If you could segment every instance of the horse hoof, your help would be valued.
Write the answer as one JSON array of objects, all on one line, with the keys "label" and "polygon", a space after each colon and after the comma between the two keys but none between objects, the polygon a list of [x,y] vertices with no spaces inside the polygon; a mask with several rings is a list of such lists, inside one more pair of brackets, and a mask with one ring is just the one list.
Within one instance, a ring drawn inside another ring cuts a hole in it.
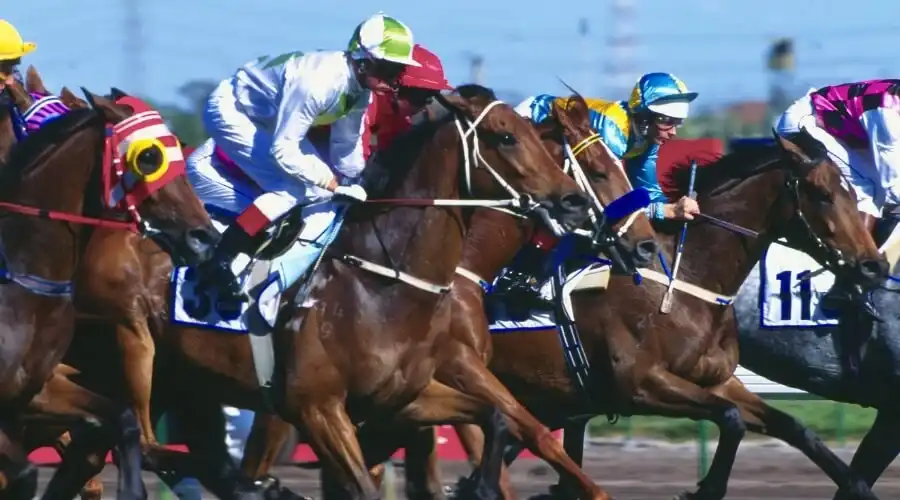
[{"label": "horse hoof", "polygon": [[862,481],[858,481],[848,490],[840,490],[837,494],[835,498],[859,500],[877,500],[877,498],[866,483]]}]

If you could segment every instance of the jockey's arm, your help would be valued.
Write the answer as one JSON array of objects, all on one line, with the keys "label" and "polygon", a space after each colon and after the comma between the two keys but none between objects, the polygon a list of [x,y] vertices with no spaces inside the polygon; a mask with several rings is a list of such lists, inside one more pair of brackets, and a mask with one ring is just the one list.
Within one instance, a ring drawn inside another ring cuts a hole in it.
[{"label": "jockey's arm", "polygon": [[357,179],[360,175],[365,164],[363,140],[365,133],[366,122],[365,118],[368,100],[361,100],[348,114],[335,122],[332,126],[330,141],[330,158],[336,171],[348,179]]},{"label": "jockey's arm", "polygon": [[900,193],[895,186],[900,182],[900,112],[894,109],[880,108],[865,113],[862,117],[861,121],[869,137],[869,144],[876,171],[879,178],[873,179],[869,186],[857,186],[858,206],[861,212],[880,218],[882,208],[885,202],[892,204],[900,204]]},{"label": "jockey's arm", "polygon": [[336,96],[330,95],[336,91],[329,88],[326,82],[316,78],[301,78],[287,73],[282,91],[282,97],[276,116],[276,123],[270,152],[275,161],[289,174],[305,184],[312,184],[324,189],[333,190],[337,184],[331,168],[313,151],[305,151],[301,149],[301,142],[319,115],[328,109],[328,105]]},{"label": "jockey's arm", "polygon": [[643,154],[626,160],[626,170],[634,188],[640,187],[646,189],[650,195],[651,203],[644,210],[645,214],[652,219],[660,220],[672,217],[667,212],[669,201],[661,189],[657,176],[657,163],[659,151],[659,145],[651,144]]}]

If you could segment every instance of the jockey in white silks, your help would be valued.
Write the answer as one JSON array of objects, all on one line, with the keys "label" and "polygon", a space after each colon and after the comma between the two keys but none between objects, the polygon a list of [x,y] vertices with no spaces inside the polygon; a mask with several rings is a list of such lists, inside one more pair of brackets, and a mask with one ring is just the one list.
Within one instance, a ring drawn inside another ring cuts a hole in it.
[{"label": "jockey in white silks", "polygon": [[[372,93],[392,92],[402,71],[408,66],[419,66],[412,56],[414,43],[412,31],[402,22],[379,13],[358,25],[346,51],[322,51],[262,57],[239,68],[232,77],[222,82],[210,96],[203,120],[211,137],[187,162],[188,177],[197,195],[215,216],[217,211],[235,216],[234,223],[225,229],[213,259],[198,268],[198,289],[218,288],[220,302],[239,306],[245,295],[234,273],[248,264],[250,258],[242,253],[249,238],[264,230],[271,222],[302,203],[303,226],[288,264],[279,267],[282,291],[302,277],[335,236],[342,222],[343,206],[334,202],[366,201],[367,193],[357,182],[365,165],[362,142],[365,115]],[[311,127],[330,124],[331,133],[327,151],[322,151],[306,136]],[[218,147],[232,162],[214,162],[214,147]]]}]

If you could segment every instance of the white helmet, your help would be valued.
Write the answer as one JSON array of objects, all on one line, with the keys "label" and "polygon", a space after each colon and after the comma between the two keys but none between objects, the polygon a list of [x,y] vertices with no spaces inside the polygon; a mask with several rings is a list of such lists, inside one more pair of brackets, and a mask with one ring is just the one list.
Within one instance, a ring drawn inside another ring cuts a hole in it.
[{"label": "white helmet", "polygon": [[421,66],[413,58],[414,39],[411,29],[403,23],[394,18],[386,16],[382,13],[378,13],[361,23],[356,29],[348,47],[349,52],[354,59],[370,59],[383,60],[410,66]]}]

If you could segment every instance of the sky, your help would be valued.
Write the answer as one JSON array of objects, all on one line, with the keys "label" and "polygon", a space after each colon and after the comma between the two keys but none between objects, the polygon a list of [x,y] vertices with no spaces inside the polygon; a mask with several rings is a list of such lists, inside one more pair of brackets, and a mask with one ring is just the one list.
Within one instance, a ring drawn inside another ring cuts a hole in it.
[{"label": "sky", "polygon": [[[177,87],[190,79],[222,80],[244,62],[261,55],[300,50],[343,49],[358,22],[380,10],[410,25],[416,40],[441,56],[450,82],[457,84],[471,82],[470,61],[475,54],[484,58],[483,84],[514,94],[565,93],[560,78],[584,95],[614,99],[627,98],[623,95],[609,95],[610,34],[622,23],[613,16],[613,3],[629,0],[570,0],[563,2],[524,0],[383,0],[376,2],[357,0],[78,0],[9,1],[2,14],[39,48],[24,60],[36,66],[50,89],[83,86],[100,93],[113,86],[162,101],[178,103]],[[638,47],[628,62],[631,81],[648,71],[672,71],[700,94],[697,104],[716,105],[765,97],[769,79],[764,70],[765,52],[772,41],[781,36],[794,37],[798,64],[794,83],[800,96],[808,87],[873,78],[900,77],[900,2],[893,0],[855,0],[849,10],[847,0],[630,0],[635,5],[631,28]],[[128,22],[129,4],[138,12],[139,28]],[[580,19],[587,21],[588,35],[579,36]],[[132,47],[142,47],[136,58]]]}]

